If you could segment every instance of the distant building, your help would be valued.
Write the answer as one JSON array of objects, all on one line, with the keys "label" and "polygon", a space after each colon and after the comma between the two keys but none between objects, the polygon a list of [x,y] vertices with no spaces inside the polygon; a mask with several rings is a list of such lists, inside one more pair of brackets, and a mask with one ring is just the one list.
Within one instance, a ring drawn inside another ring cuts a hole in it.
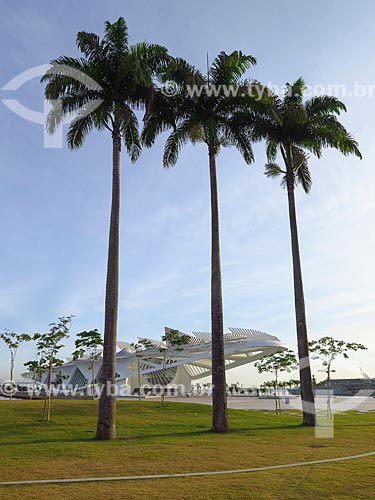
[{"label": "distant building", "polygon": [[[167,346],[163,342],[151,340],[152,346],[144,350],[141,356],[137,356],[134,347],[125,342],[117,342],[116,383],[120,389],[121,384],[127,384],[131,389],[131,393],[137,393],[139,389],[138,374],[138,361],[141,380],[141,385],[159,385],[166,387],[182,384],[189,392],[192,382],[211,375],[211,333],[194,332],[190,335],[190,342],[180,350]],[[230,332],[224,335],[225,362],[226,370],[238,367],[258,360],[267,355],[288,349],[277,337],[255,330],[240,328],[230,328]],[[54,375],[55,381],[63,380],[64,384],[82,388],[86,387],[91,384],[90,360],[86,358],[82,358],[70,361],[57,368]],[[102,354],[100,353],[95,364],[95,378],[98,383],[101,379],[102,365]],[[160,349],[166,347],[168,352],[168,362],[166,368],[163,368],[163,353]],[[48,380],[47,372],[43,377],[43,383]],[[165,327],[166,333],[170,330]]]},{"label": "distant building", "polygon": [[[353,378],[351,379],[331,379],[330,386],[334,393],[334,395],[341,396],[353,396],[357,394],[361,391],[372,391],[369,395],[375,395],[375,378]],[[323,381],[316,385],[316,389],[327,389],[327,382]]]}]

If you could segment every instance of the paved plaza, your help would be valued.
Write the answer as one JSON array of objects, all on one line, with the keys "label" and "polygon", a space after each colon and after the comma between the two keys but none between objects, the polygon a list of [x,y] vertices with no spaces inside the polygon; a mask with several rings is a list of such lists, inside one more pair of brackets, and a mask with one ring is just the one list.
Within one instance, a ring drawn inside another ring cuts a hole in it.
[{"label": "paved plaza", "polygon": [[[352,397],[336,396],[331,398],[331,406],[334,413],[352,410],[362,412],[375,411],[375,398],[369,397]],[[275,406],[275,402],[273,398],[244,397],[236,396],[228,396],[228,408],[246,410],[274,410]],[[194,396],[189,398],[170,397],[166,397],[166,400],[177,402],[185,402],[212,405],[212,398],[208,396]],[[300,397],[292,396],[287,405],[284,398],[280,398],[281,408],[289,411],[294,409],[301,410],[301,401]],[[326,397],[316,397],[316,405],[318,409],[325,409],[327,401]],[[146,399],[160,399],[153,396]]]}]

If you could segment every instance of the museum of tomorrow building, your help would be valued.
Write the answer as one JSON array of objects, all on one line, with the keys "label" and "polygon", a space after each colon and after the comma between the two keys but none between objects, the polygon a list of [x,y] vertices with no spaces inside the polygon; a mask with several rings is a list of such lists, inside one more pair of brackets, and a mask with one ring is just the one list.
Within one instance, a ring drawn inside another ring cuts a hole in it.
[{"label": "museum of tomorrow building", "polygon": [[[189,342],[181,348],[170,346],[163,342],[147,339],[148,347],[141,351],[137,351],[131,344],[124,342],[118,342],[116,358],[116,386],[127,384],[132,394],[139,392],[139,387],[160,385],[164,387],[181,386],[185,387],[187,392],[195,381],[211,375],[211,334],[203,332],[194,332],[189,336]],[[224,335],[225,362],[226,370],[235,368],[258,360],[265,356],[288,349],[277,337],[256,330],[241,328],[229,328],[229,332]],[[83,388],[90,385],[92,377],[90,360],[85,358],[65,362],[58,370],[66,385]],[[98,353],[94,366],[95,377],[96,381],[100,381],[101,377],[102,354]],[[170,332],[170,328],[165,327],[165,333]]]}]

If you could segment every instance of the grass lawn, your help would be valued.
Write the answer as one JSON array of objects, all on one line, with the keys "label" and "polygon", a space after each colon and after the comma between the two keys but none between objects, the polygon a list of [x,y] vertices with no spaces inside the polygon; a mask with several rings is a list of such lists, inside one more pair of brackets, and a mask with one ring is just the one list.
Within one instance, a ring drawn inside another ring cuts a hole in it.
[{"label": "grass lawn", "polygon": [[[231,430],[229,434],[219,435],[210,433],[211,411],[210,406],[187,403],[168,403],[167,408],[161,408],[159,402],[118,401],[118,440],[111,442],[98,442],[93,439],[96,422],[97,401],[52,401],[52,421],[48,424],[41,423],[43,401],[0,401],[0,481],[58,478],[155,474],[249,468],[353,455],[374,451],[375,423],[374,413],[360,414],[353,412],[335,416],[335,437],[331,439],[315,439],[313,429],[301,427],[301,415],[296,411],[277,416],[270,412],[258,411],[229,410]],[[373,456],[360,459],[286,469],[219,476],[130,481],[0,487],[0,499],[97,499],[240,499],[369,499],[375,496],[375,460]]]}]

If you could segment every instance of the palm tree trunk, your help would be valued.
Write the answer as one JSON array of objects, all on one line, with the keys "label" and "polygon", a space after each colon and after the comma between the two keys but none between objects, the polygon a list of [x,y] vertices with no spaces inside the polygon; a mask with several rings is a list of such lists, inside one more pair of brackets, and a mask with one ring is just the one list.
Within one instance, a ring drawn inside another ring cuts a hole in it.
[{"label": "palm tree trunk", "polygon": [[306,318],[304,294],[301,267],[297,223],[294,190],[294,174],[287,166],[287,187],[292,253],[294,284],[295,310],[298,348],[302,406],[303,412],[303,424],[313,426],[315,425],[315,407],[310,365]]},{"label": "palm tree trunk", "polygon": [[105,307],[104,343],[103,350],[102,378],[101,382],[104,386],[100,396],[97,426],[96,439],[107,440],[116,438],[116,396],[113,392],[116,374],[116,357],[117,335],[118,305],[118,285],[119,263],[119,228],[120,206],[120,163],[121,137],[118,129],[114,129],[112,133],[113,143],[113,165],[112,188],[112,201],[109,238]]},{"label": "palm tree trunk", "polygon": [[221,263],[220,254],[219,223],[218,198],[216,168],[216,149],[212,142],[209,146],[209,156],[211,199],[211,219],[212,241],[211,264],[211,313],[212,335],[212,363],[213,409],[212,432],[226,432],[229,430],[227,414],[227,406],[226,383],[224,349],[223,311],[222,296]]}]

